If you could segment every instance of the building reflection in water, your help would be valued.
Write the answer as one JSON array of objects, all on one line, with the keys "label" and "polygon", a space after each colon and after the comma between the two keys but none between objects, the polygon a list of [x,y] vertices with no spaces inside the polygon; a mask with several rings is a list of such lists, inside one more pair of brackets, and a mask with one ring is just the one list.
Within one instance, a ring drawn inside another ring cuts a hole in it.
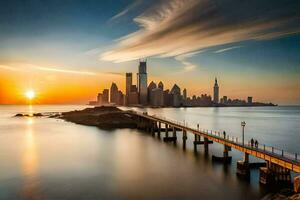
[{"label": "building reflection in water", "polygon": [[[35,135],[33,130],[34,120],[32,117],[28,117],[25,125],[26,127],[24,143],[24,149],[22,155],[22,172],[24,180],[23,185],[23,187],[21,191],[21,198],[26,200],[27,199],[39,200],[43,198],[41,198],[41,194],[39,189],[38,172],[38,159],[36,147]],[[31,104],[29,107],[29,113],[31,116],[33,112]]]}]

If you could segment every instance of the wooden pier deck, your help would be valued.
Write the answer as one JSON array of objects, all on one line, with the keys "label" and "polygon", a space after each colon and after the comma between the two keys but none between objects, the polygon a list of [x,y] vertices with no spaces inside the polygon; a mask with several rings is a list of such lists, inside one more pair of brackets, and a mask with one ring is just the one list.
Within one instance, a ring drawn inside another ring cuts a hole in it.
[{"label": "wooden pier deck", "polygon": [[295,172],[300,174],[300,159],[297,158],[297,154],[292,154],[285,151],[277,149],[273,147],[264,145],[258,145],[258,147],[255,147],[248,144],[244,144],[235,137],[234,138],[227,135],[224,139],[224,135],[219,132],[210,131],[198,128],[193,128],[188,126],[184,123],[168,119],[154,115],[150,115],[146,113],[142,113],[134,111],[128,111],[128,114],[137,116],[151,121],[160,123],[168,125],[169,127],[173,127],[179,130],[185,131],[192,134],[202,136],[202,137],[214,142],[225,145],[232,148],[245,153],[264,160]]}]

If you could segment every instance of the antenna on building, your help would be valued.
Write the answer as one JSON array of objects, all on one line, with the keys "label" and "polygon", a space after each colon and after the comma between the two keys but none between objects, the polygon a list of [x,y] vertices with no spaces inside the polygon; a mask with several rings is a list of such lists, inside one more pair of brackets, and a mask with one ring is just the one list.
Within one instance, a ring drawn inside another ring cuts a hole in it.
[{"label": "antenna on building", "polygon": [[140,57],[139,62],[147,62],[147,58],[141,58]]}]

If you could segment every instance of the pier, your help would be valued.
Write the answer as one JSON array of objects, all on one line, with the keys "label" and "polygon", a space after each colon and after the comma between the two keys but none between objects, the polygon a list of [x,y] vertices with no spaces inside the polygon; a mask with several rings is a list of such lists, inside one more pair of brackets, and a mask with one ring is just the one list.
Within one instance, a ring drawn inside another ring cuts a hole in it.
[{"label": "pier", "polygon": [[[233,149],[244,153],[244,157],[237,163],[237,175],[244,177],[249,177],[251,168],[255,167],[259,167],[260,176],[259,179],[260,183],[265,184],[291,184],[291,172],[300,173],[300,160],[295,152],[294,154],[269,146],[260,144],[256,147],[240,140],[236,137],[231,137],[228,135],[223,133],[201,129],[198,124],[196,128],[187,126],[186,122],[179,122],[154,115],[150,115],[146,112],[126,111],[128,115],[136,118],[137,122],[137,128],[151,132],[154,137],[156,132],[159,138],[164,133],[163,141],[176,143],[178,139],[176,133],[178,131],[182,131],[182,139],[183,149],[186,149],[186,141],[188,138],[188,133],[193,135],[194,151],[197,151],[197,146],[200,145],[204,146],[205,155],[208,155],[210,144],[216,143],[224,145],[223,155],[222,157],[212,156],[212,160],[220,161],[226,163],[231,162],[231,158],[228,153]],[[264,163],[249,163],[249,157],[250,155],[265,161]]]}]

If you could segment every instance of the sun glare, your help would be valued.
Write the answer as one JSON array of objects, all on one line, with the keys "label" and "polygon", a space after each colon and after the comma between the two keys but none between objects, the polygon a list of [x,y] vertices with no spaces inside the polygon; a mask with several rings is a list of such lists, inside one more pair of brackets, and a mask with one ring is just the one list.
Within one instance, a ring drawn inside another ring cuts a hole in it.
[{"label": "sun glare", "polygon": [[25,95],[27,99],[32,100],[35,96],[35,92],[33,90],[30,90],[26,91]]}]

